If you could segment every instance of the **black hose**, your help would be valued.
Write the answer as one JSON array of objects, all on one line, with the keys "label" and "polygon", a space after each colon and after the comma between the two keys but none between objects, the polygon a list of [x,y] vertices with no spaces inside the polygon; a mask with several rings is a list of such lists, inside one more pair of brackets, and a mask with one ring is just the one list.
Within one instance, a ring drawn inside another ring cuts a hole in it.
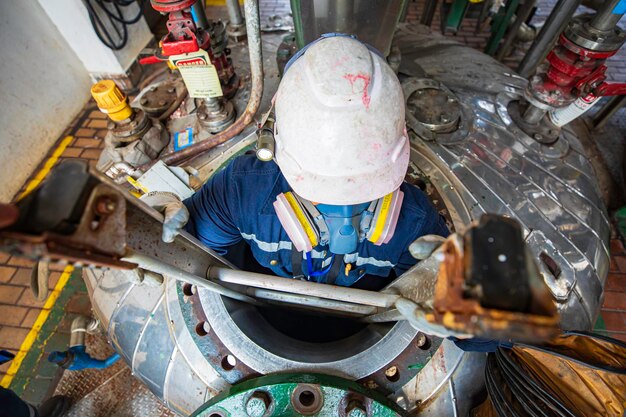
[{"label": "black hose", "polygon": [[[124,48],[128,41],[128,32],[127,25],[133,24],[137,22],[141,19],[145,0],[138,0],[139,8],[137,15],[129,19],[125,19],[121,7],[128,7],[136,1],[133,0],[85,0],[85,4],[88,12],[90,21],[97,36],[104,45],[113,50],[120,50]],[[98,11],[103,11],[108,20],[109,26],[113,28],[116,35],[114,40],[114,38],[98,13]],[[111,10],[108,4],[112,5],[113,9]]]}]

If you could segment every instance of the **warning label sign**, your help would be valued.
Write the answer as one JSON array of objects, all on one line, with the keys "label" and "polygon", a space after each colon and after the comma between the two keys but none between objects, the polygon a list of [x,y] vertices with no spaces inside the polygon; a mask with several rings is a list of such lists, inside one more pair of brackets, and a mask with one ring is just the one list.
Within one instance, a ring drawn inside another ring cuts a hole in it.
[{"label": "warning label sign", "polygon": [[201,49],[196,52],[185,54],[170,56],[169,61],[178,68],[191,98],[206,98],[221,97],[223,94],[219,78],[216,70],[209,60],[208,53]]}]

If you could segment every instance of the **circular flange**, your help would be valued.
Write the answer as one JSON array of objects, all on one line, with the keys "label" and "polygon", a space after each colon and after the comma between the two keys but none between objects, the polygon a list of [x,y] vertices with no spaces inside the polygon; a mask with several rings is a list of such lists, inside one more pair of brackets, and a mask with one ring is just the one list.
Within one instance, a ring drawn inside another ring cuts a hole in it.
[{"label": "circular flange", "polygon": [[[469,107],[459,101],[456,95],[441,83],[432,79],[422,78],[408,78],[401,83],[407,110],[405,114],[408,127],[424,140],[437,142],[445,145],[458,143],[466,138],[472,128],[473,112]],[[411,97],[423,90],[422,96],[415,99]],[[443,103],[443,111],[436,109]],[[419,108],[414,107],[411,102],[418,104]]]},{"label": "circular flange", "polygon": [[231,101],[227,101],[223,103],[218,99],[207,99],[199,106],[197,113],[198,119],[201,126],[209,130],[210,133],[215,134],[221,132],[235,121],[235,110]]},{"label": "circular flange", "polygon": [[507,110],[512,120],[528,135],[538,142],[546,145],[550,145],[554,143],[558,140],[561,129],[553,125],[545,115],[537,124],[529,124],[523,119],[524,110],[520,100],[511,100],[508,105]]},{"label": "circular flange", "polygon": [[[323,372],[356,380],[367,386],[375,386],[380,392],[389,393],[396,391],[420,372],[413,364],[426,365],[441,343],[442,339],[428,336],[427,346],[416,342],[416,338],[422,339],[422,335],[405,321],[386,326],[378,324],[370,325],[350,336],[326,343],[317,343],[296,339],[280,332],[254,306],[233,302],[203,289],[199,289],[192,295],[194,316],[185,317],[185,323],[198,347],[204,354],[215,370],[230,384],[252,376],[268,374],[293,369],[311,372]],[[201,338],[196,331],[198,323],[205,321],[210,323],[210,332]],[[233,369],[227,369],[222,366],[222,359],[231,354],[237,361]],[[384,373],[394,366],[401,370],[396,377],[390,378]],[[179,301],[184,304],[183,291],[179,288]]]},{"label": "circular flange", "polygon": [[588,50],[600,52],[608,52],[617,51],[622,45],[626,39],[626,32],[618,27],[606,32],[597,30],[589,24],[593,16],[588,14],[584,14],[573,18],[567,26],[563,33],[566,38],[575,44]]},{"label": "circular flange", "polygon": [[175,82],[169,81],[165,81],[165,82],[152,86],[140,97],[139,102],[142,108],[148,116],[158,118],[169,109],[176,100],[178,96]]},{"label": "circular flange", "polygon": [[[536,151],[548,158],[558,159],[564,157],[569,151],[570,146],[568,141],[559,136],[555,142],[551,144],[542,144],[523,130],[518,125],[509,111],[512,102],[519,102],[522,98],[521,94],[503,93],[499,93],[496,98],[496,109],[499,116],[506,126],[522,140],[528,148]],[[519,103],[516,105],[519,107]]]},{"label": "circular flange", "polygon": [[326,416],[349,417],[357,416],[370,417],[406,417],[405,412],[379,393],[368,390],[358,384],[338,377],[316,374],[277,374],[249,380],[236,385],[224,393],[212,399],[195,411],[192,417],[255,417],[310,416]]},{"label": "circular flange", "polygon": [[134,117],[127,123],[123,124],[119,123],[115,124],[110,130],[116,141],[124,143],[127,142],[131,142],[140,138],[149,130],[152,125],[148,116],[140,109],[134,109]]}]

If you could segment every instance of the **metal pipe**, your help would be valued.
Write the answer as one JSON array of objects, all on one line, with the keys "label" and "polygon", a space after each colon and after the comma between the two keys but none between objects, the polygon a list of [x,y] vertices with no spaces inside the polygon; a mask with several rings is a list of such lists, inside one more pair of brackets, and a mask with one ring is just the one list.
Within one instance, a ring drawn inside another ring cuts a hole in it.
[{"label": "metal pipe", "polygon": [[203,5],[205,0],[198,0],[191,6],[192,17],[197,28],[205,30],[209,27],[209,25]]},{"label": "metal pipe", "polygon": [[432,23],[437,6],[439,0],[426,0],[420,21],[421,24],[425,25],[430,27]]},{"label": "metal pipe", "polygon": [[329,300],[317,297],[306,295],[293,294],[277,291],[255,288],[249,288],[246,293],[251,296],[260,299],[308,307],[330,311],[336,311],[359,315],[369,316],[377,312],[377,308],[375,307],[356,304],[341,301]]},{"label": "metal pipe", "polygon": [[235,291],[187,272],[183,270],[152,257],[140,253],[132,252],[125,256],[122,260],[137,264],[143,269],[170,277],[180,281],[186,282],[230,298],[257,305],[260,303],[248,296]]},{"label": "metal pipe", "polygon": [[226,4],[229,18],[229,24],[238,26],[243,24],[243,18],[239,4],[239,0],[226,0]]},{"label": "metal pipe", "polygon": [[559,0],[535,40],[518,67],[517,72],[524,77],[527,78],[534,73],[538,65],[542,62],[554,45],[559,35],[564,29],[567,24],[580,4],[581,0]]},{"label": "metal pipe", "polygon": [[[251,88],[249,101],[244,111],[232,125],[223,131],[205,140],[199,142],[174,153],[169,153],[160,159],[167,165],[174,165],[208,150],[223,143],[242,132],[245,127],[253,121],[253,118],[259,107],[263,91],[263,71],[261,41],[260,23],[258,3],[258,0],[245,0],[244,5],[250,63],[251,67]],[[139,167],[144,171],[148,169],[156,162],[154,161]]]},{"label": "metal pipe", "polygon": [[334,10],[330,12],[334,15],[335,22],[334,27],[335,31],[344,33],[349,33],[351,29],[350,25],[351,19],[354,13],[354,0],[335,0],[331,5],[334,3]]},{"label": "metal pipe", "polygon": [[620,108],[626,104],[626,95],[622,95],[620,96],[614,96],[610,98],[602,108],[598,110],[596,114],[592,118],[593,129],[599,129],[603,128],[610,119]]},{"label": "metal pipe", "polygon": [[527,124],[535,125],[539,123],[543,118],[547,111],[530,104],[526,110],[523,115],[523,119]]},{"label": "metal pipe", "polygon": [[523,23],[527,20],[531,13],[536,3],[536,0],[525,0],[524,4],[519,8],[516,14],[516,18],[513,24],[509,28],[509,30],[505,37],[502,45],[498,51],[496,55],[496,59],[500,61],[504,58],[509,51],[513,43],[517,36],[519,29]]},{"label": "metal pipe", "polygon": [[623,13],[619,14],[613,12],[618,4],[619,4],[621,0],[605,0],[592,19],[589,24],[593,28],[603,32],[607,32],[613,30],[617,24],[624,14]]},{"label": "metal pipe", "polygon": [[79,315],[72,321],[71,325],[71,329],[69,347],[80,346],[85,345],[85,337],[87,330],[87,326],[88,320],[86,316]]},{"label": "metal pipe", "polygon": [[212,280],[218,280],[223,282],[292,293],[333,300],[344,301],[355,304],[359,304],[384,308],[392,306],[402,296],[398,295],[329,285],[321,285],[318,283],[303,281],[268,275],[218,267],[210,267],[207,273],[208,278]]}]

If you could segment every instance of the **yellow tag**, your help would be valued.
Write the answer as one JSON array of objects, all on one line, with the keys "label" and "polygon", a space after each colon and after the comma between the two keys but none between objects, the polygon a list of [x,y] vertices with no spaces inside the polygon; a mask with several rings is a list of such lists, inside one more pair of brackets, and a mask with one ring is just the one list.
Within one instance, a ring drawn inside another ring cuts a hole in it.
[{"label": "yellow tag", "polygon": [[140,183],[134,179],[130,176],[127,176],[126,178],[129,183],[136,189],[141,191],[145,194],[149,193],[148,192],[148,190]]},{"label": "yellow tag", "polygon": [[170,56],[169,61],[178,68],[182,76],[190,97],[195,98],[210,98],[223,96],[221,85],[216,69],[212,64],[206,51],[201,49],[192,53]]},{"label": "yellow tag", "polygon": [[318,242],[316,233],[312,228],[306,217],[299,204],[291,192],[288,192],[283,194],[290,205],[296,216],[298,220],[304,229],[313,247],[317,246]]}]

